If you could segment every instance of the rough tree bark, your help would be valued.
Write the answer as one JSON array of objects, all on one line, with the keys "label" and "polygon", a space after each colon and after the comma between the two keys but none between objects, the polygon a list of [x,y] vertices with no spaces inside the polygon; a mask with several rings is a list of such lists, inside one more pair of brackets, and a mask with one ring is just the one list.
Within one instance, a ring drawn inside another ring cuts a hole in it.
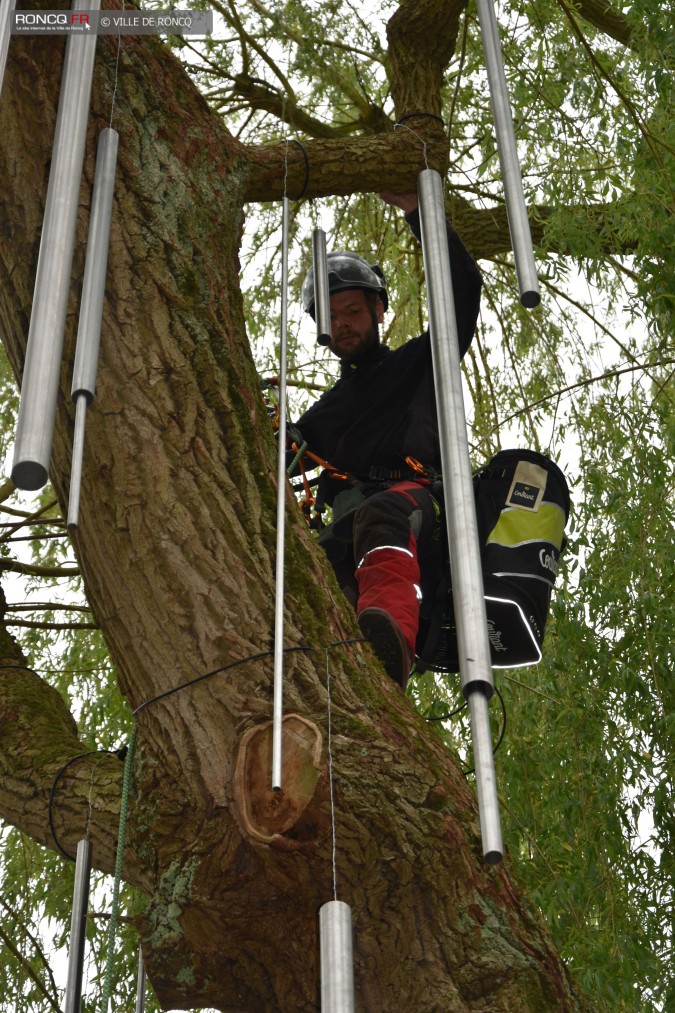
[{"label": "rough tree bark", "polygon": [[[141,711],[124,876],[149,896],[141,928],[148,975],[164,1007],[209,1005],[227,1011],[316,1010],[318,907],[332,896],[331,833],[326,774],[327,668],[332,676],[338,894],[354,908],[358,1008],[370,1011],[570,1011],[584,1008],[543,924],[505,867],[490,869],[482,863],[474,793],[439,739],[360,644],[329,648],[356,633],[353,619],[288,494],[287,640],[289,652],[285,692],[287,766],[282,796],[272,795],[267,778],[272,674],[270,658],[248,661]],[[197,675],[270,649],[274,591],[274,450],[245,333],[237,258],[244,200],[251,188],[252,154],[228,134],[166,50],[155,40],[127,39],[122,47],[115,122],[121,137],[97,398],[89,416],[80,527],[74,541],[89,601],[116,663],[123,691],[132,709]],[[22,369],[60,77],[59,47],[52,38],[12,43],[0,112],[0,329],[18,377]],[[1,815],[52,848],[46,801],[56,772],[83,748],[63,704],[39,677],[29,672],[10,637],[0,641]],[[85,757],[60,780],[53,815],[60,844],[72,853],[88,823],[98,867],[112,869],[121,763],[112,757],[96,767]],[[96,135],[109,119],[117,43],[100,38],[73,278],[81,279]],[[66,503],[73,421],[69,394],[79,286],[73,281],[51,475],[60,502]],[[364,183],[347,141],[339,172],[358,190]],[[380,164],[378,187],[395,185],[398,169],[388,162]],[[87,808],[94,784],[94,820]]]}]

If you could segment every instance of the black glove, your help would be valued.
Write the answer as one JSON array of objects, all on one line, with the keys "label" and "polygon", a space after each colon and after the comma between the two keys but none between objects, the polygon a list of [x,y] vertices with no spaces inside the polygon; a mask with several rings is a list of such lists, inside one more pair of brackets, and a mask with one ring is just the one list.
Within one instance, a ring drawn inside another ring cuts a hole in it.
[{"label": "black glove", "polygon": [[[298,448],[303,445],[304,439],[300,431],[295,425],[288,421],[286,423],[286,447],[290,450],[293,444],[296,444]],[[277,418],[274,422],[275,437],[278,439],[279,427]]]}]

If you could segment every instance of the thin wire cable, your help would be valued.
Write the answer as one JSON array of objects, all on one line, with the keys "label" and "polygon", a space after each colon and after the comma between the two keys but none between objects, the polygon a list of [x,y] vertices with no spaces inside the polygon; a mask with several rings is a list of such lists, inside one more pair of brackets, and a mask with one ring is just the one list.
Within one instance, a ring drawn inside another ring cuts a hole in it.
[{"label": "thin wire cable", "polygon": [[[72,757],[62,766],[56,774],[53,781],[48,801],[48,820],[51,833],[57,849],[61,855],[70,861],[76,861],[75,857],[67,852],[61,845],[58,839],[55,828],[53,814],[53,805],[58,785],[61,778],[70,767],[79,760],[92,755],[102,754],[115,755],[120,756],[120,752],[112,750],[88,750]],[[89,817],[87,823],[87,829],[89,824]],[[16,667],[14,666],[2,666],[5,667]]]},{"label": "thin wire cable", "polygon": [[423,138],[414,130],[401,121],[399,121],[394,126],[394,130],[399,129],[403,129],[414,135],[421,143],[423,147],[423,157],[426,169],[429,169],[429,165],[427,156],[428,142]]},{"label": "thin wire cable", "polygon": [[90,774],[90,780],[88,798],[87,797],[88,810],[87,821],[84,834],[85,839],[89,840],[89,833],[93,815],[93,796],[95,784],[94,783],[94,776],[96,771],[102,760],[102,755],[97,762],[93,764]]}]

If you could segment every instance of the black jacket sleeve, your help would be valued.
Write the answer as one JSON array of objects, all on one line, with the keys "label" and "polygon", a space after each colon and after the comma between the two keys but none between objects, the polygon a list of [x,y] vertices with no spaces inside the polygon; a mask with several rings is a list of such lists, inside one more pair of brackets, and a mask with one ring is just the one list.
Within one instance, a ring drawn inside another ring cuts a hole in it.
[{"label": "black jacket sleeve", "polygon": [[[453,291],[461,357],[466,353],[473,337],[479,313],[482,278],[477,266],[452,226],[446,222],[446,226]],[[421,239],[419,211],[416,209],[405,216],[411,230],[417,239]]]}]

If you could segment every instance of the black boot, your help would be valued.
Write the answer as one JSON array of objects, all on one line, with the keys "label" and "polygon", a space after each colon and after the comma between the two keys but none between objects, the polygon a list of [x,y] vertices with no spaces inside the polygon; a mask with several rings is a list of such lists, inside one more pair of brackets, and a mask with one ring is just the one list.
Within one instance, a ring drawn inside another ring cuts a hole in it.
[{"label": "black boot", "polygon": [[363,610],[358,617],[358,623],[365,637],[369,641],[388,674],[405,691],[412,663],[409,650],[402,632],[395,620],[383,609],[371,607]]}]

